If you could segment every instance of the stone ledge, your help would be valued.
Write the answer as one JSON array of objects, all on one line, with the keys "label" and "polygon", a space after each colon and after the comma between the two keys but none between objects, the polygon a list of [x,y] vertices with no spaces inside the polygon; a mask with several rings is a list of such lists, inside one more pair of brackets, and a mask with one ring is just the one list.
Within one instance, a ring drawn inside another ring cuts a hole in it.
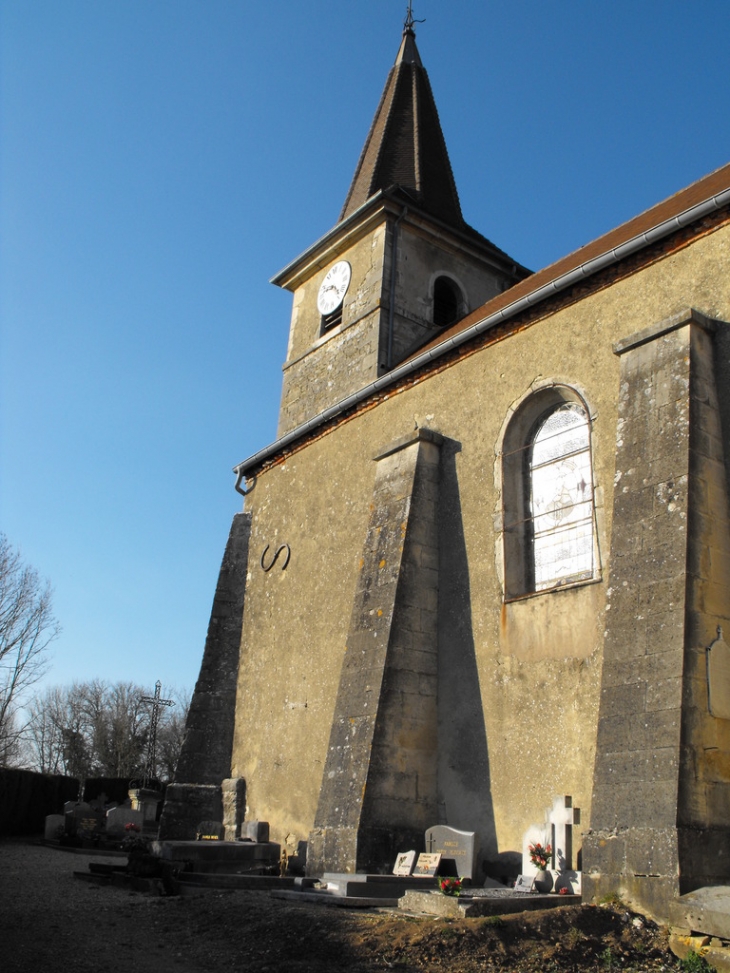
[{"label": "stone ledge", "polygon": [[659,322],[616,342],[613,346],[614,354],[620,355],[636,347],[654,340],[662,335],[678,329],[690,323],[695,324],[712,334],[717,328],[716,322],[694,308],[686,308]]},{"label": "stone ledge", "polygon": [[382,451],[372,458],[373,460],[378,461],[411,445],[420,441],[431,442],[438,446],[442,445],[444,438],[441,434],[427,428],[419,428],[407,435],[399,438],[392,443]]},{"label": "stone ledge", "polygon": [[582,904],[581,895],[544,894],[507,892],[490,896],[482,895],[471,898],[467,895],[457,897],[449,896],[433,891],[428,892],[409,890],[398,901],[399,909],[406,912],[427,914],[450,918],[459,918],[502,915],[527,911],[535,911]]}]

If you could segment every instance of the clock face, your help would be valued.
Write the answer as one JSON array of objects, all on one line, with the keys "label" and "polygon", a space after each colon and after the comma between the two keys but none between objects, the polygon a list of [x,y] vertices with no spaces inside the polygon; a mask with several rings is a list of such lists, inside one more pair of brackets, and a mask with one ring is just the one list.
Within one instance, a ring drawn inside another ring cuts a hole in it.
[{"label": "clock face", "polygon": [[327,273],[319,289],[317,301],[317,306],[321,315],[328,315],[337,309],[342,302],[347,291],[351,277],[351,267],[349,263],[343,260],[334,264]]}]

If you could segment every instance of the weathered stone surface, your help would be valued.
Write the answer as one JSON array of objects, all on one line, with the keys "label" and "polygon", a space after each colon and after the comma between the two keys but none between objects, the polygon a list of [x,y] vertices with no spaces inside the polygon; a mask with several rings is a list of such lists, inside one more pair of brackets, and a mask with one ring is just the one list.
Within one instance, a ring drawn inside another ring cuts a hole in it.
[{"label": "weathered stone surface", "polygon": [[[235,842],[241,835],[241,826],[245,817],[246,803],[246,782],[241,778],[229,778],[223,780],[221,784],[222,814],[225,840]],[[265,840],[268,840],[268,832]]]},{"label": "weathered stone surface", "polygon": [[669,917],[672,925],[689,929],[694,932],[730,941],[730,887],[725,886],[700,888],[677,898],[670,906]]},{"label": "weathered stone surface", "polygon": [[[621,557],[636,557],[631,573],[638,586],[671,579],[685,561],[693,578],[709,583],[730,564],[713,517],[717,438],[702,415],[705,473],[694,464],[692,436],[688,464],[678,477],[671,454],[685,429],[682,410],[660,412],[672,402],[670,362],[655,360],[656,382],[637,383],[639,398],[656,396],[659,433],[648,450],[648,418],[640,408],[623,427],[615,421],[621,360],[610,351],[616,337],[645,327],[690,302],[719,318],[730,319],[729,226],[718,226],[656,254],[646,266],[622,266],[620,275],[544,311],[538,308],[438,364],[438,370],[378,394],[280,453],[255,473],[245,505],[253,520],[232,774],[246,778],[251,817],[269,819],[274,839],[304,841],[313,830],[364,540],[369,521],[375,471],[371,457],[382,444],[425,425],[445,435],[440,472],[438,642],[438,813],[431,820],[478,832],[491,875],[515,876],[524,827],[543,816],[545,793],[571,793],[583,811],[584,828],[590,825],[603,633],[613,612],[609,643],[613,686],[632,685],[631,666],[641,658],[647,705],[665,706],[673,689],[665,681],[684,676],[693,709],[704,688],[704,649],[715,636],[717,621],[709,610],[686,613],[652,603],[640,611],[638,590],[612,591],[607,613],[605,596]],[[505,603],[501,432],[509,414],[528,395],[549,384],[564,383],[583,397],[590,414],[596,505],[596,539],[602,572],[595,582]],[[722,765],[728,734],[717,727],[701,747],[681,751],[678,778],[686,771],[692,789],[681,797],[683,814],[691,822],[719,812],[722,802]],[[682,740],[682,712],[646,709],[603,720],[624,768],[631,768],[631,755]],[[617,431],[631,459],[616,490],[628,511],[637,495],[645,519],[634,519],[630,530],[616,531],[613,498]],[[724,418],[730,418],[730,328],[719,326],[718,384]],[[699,503],[692,529],[672,511],[668,484],[686,478],[687,505],[696,491]],[[258,562],[265,546],[283,542],[292,546],[289,568],[264,574]],[[373,580],[362,612],[372,620],[360,648],[379,631],[371,615],[378,578],[388,576],[388,564]],[[398,664],[418,648],[416,631],[398,631]],[[321,342],[323,375],[328,351],[335,369],[341,351],[334,338]],[[663,539],[651,524],[656,517],[674,527]],[[542,789],[533,785],[536,759],[544,769]],[[290,362],[308,350],[309,336],[300,348],[290,348]],[[402,724],[408,737],[418,732],[410,719]],[[296,325],[306,324],[303,294]],[[398,626],[385,607],[383,625]],[[393,777],[412,788],[414,777]],[[653,764],[641,756],[642,773]],[[603,795],[610,802],[610,780]]]},{"label": "weathered stone surface", "polygon": [[[309,836],[307,871],[310,875],[331,871],[390,871],[397,852],[420,843],[428,815],[436,815],[436,626],[429,621],[435,570],[429,567],[425,589],[419,585],[424,548],[431,548],[433,565],[437,550],[437,494],[432,488],[438,468],[440,437],[422,431],[379,457],[369,525],[361,565],[314,829]],[[411,652],[401,641],[405,633],[417,633],[418,653]],[[421,489],[424,478],[432,487]]]},{"label": "weathered stone surface", "polygon": [[[721,848],[727,844],[720,807],[730,796],[720,783],[710,799],[709,782],[717,761],[707,753],[717,753],[717,739],[703,694],[698,652],[690,637],[728,609],[729,579],[714,571],[706,554],[710,539],[723,552],[730,544],[726,483],[717,473],[718,413],[712,362],[712,322],[690,310],[635,339],[620,343],[622,377],[617,444],[611,574],[604,654],[604,684],[599,715],[591,831],[584,841],[585,892],[592,897],[614,890],[650,913],[665,917],[671,897],[702,882],[702,875],[730,877],[730,860],[710,860],[704,851],[709,828]],[[640,545],[632,543],[638,529],[627,507],[626,483],[642,481]],[[633,630],[637,617],[651,622],[642,632],[640,659],[632,667]],[[709,501],[709,482],[718,495]]]},{"label": "weathered stone surface", "polygon": [[221,820],[222,814],[221,789],[220,785],[203,785],[174,783],[167,786],[159,835],[162,840],[180,841],[193,840],[196,836],[198,824],[203,820]]},{"label": "weathered stone surface", "polygon": [[195,803],[199,804],[202,794],[214,794],[213,805],[199,808],[203,813],[189,813],[183,804],[172,802],[168,791],[160,822],[160,837],[165,838],[193,838],[195,823],[203,818],[221,819],[220,781],[230,778],[241,633],[251,519],[245,512],[234,516],[219,575],[200,673],[190,707],[182,750],[176,771],[176,782],[188,785],[205,785],[216,790],[190,791],[196,794]]}]

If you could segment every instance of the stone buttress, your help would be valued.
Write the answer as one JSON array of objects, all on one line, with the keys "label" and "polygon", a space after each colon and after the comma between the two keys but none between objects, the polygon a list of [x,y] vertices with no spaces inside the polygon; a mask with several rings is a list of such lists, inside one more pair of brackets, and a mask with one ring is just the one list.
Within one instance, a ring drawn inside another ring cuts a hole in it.
[{"label": "stone buttress", "polygon": [[583,845],[584,893],[588,900],[615,892],[642,910],[662,917],[671,898],[703,885],[730,881],[730,721],[709,715],[705,649],[730,615],[730,531],[727,484],[713,354],[715,323],[690,309],[617,344],[615,351],[622,358],[608,602],[591,824]]},{"label": "stone buttress", "polygon": [[200,673],[191,702],[183,745],[174,781],[168,788],[160,824],[160,839],[189,839],[194,837],[198,823],[203,820],[225,821],[227,837],[232,837],[243,816],[244,797],[242,781],[230,781],[230,773],[240,646],[251,519],[248,513],[239,513],[234,516],[217,583]]},{"label": "stone buttress", "polygon": [[441,436],[423,429],[378,456],[370,520],[364,545],[318,806],[308,848],[307,873],[389,871],[398,851],[422,845],[423,831],[437,819],[437,641],[438,551],[437,514]]}]

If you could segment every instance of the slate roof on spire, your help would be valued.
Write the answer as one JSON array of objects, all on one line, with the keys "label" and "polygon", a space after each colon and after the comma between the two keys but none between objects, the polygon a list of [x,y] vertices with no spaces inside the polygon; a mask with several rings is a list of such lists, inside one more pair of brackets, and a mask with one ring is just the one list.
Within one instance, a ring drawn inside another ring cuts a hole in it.
[{"label": "slate roof on spire", "polygon": [[466,228],[462,215],[457,191],[429,79],[420,59],[413,30],[407,26],[403,33],[402,42],[394,65],[390,72],[339,220],[349,216],[377,192],[398,188],[406,193],[418,207],[447,224],[462,229]]}]

